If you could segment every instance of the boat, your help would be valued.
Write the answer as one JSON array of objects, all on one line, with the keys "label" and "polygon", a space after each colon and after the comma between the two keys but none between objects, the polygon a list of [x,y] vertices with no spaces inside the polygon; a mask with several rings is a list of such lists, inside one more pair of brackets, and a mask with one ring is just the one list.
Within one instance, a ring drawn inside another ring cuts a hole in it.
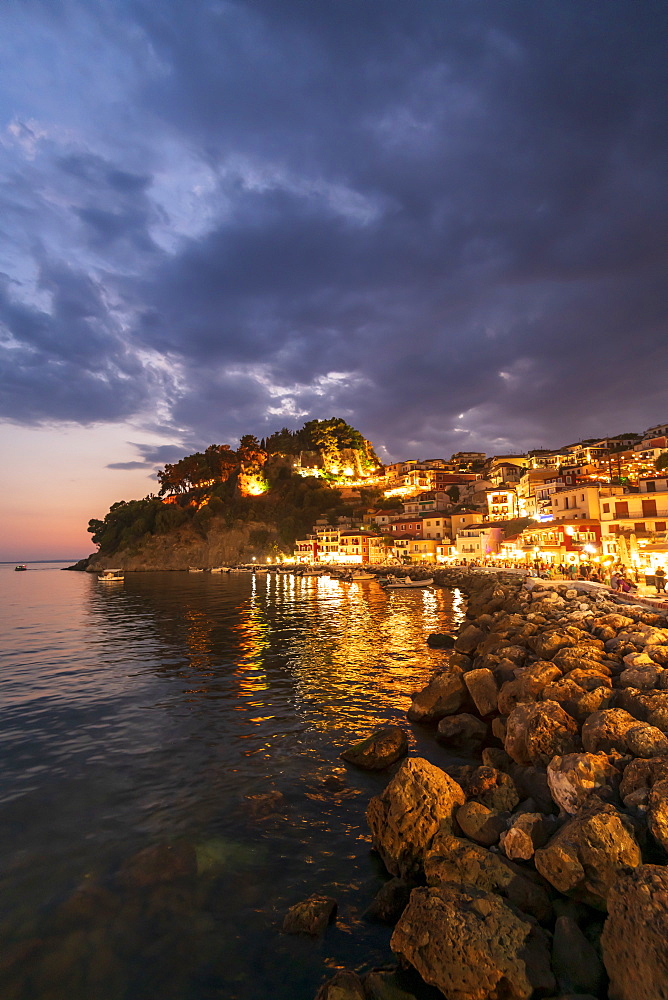
[{"label": "boat", "polygon": [[259,567],[253,567],[253,572],[256,574],[265,574],[269,572],[269,570],[267,567],[263,567],[257,566]]},{"label": "boat", "polygon": [[105,583],[116,583],[124,581],[124,571],[120,569],[104,569],[98,575],[98,581]]},{"label": "boat", "polygon": [[354,570],[349,573],[344,575],[342,578],[345,582],[351,582],[372,580],[376,579],[375,574],[360,570]]},{"label": "boat", "polygon": [[203,573],[204,569],[203,568],[195,567],[189,567],[188,571],[192,573]]},{"label": "boat", "polygon": [[433,584],[433,578],[429,578],[418,580],[414,580],[410,577],[406,576],[402,579],[390,576],[385,580],[381,582],[383,587],[387,589],[413,589],[426,587]]},{"label": "boat", "polygon": [[15,567],[15,571],[19,572],[26,571],[27,571],[27,565],[25,564],[17,564]]},{"label": "boat", "polygon": [[212,567],[210,570],[211,573],[224,573],[229,572],[229,568],[222,566],[218,567]]},{"label": "boat", "polygon": [[303,577],[315,576],[317,577],[325,575],[328,575],[328,570],[323,568],[313,567],[306,567],[302,570],[301,575]]}]

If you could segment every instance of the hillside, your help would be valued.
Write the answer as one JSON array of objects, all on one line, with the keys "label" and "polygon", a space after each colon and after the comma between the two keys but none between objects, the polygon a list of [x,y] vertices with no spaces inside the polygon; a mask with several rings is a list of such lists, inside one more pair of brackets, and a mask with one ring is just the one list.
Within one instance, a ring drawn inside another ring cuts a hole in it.
[{"label": "hillside", "polygon": [[183,569],[189,566],[210,566],[271,558],[291,553],[296,539],[308,532],[317,518],[350,513],[350,508],[342,503],[337,484],[362,483],[380,465],[369,441],[340,419],[310,422],[297,432],[284,429],[261,443],[252,435],[243,436],[237,451],[226,445],[214,445],[158,470],[159,495],[115,503],[103,519],[91,519],[88,529],[100,550],[89,560],[89,570],[113,563],[128,569]]}]

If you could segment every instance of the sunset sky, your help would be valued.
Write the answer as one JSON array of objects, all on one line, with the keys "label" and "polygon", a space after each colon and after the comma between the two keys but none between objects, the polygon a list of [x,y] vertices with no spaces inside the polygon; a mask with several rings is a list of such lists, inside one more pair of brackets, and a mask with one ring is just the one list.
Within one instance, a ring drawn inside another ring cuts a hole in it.
[{"label": "sunset sky", "polygon": [[668,7],[664,0],[502,0],[190,0],[4,0],[0,14],[0,449],[0,559],[78,558],[93,550],[85,525],[115,502],[153,492],[157,467],[195,449],[324,417],[343,416],[372,440],[382,458],[447,457],[455,450],[514,451],[644,428],[667,420],[668,129],[666,125]]}]

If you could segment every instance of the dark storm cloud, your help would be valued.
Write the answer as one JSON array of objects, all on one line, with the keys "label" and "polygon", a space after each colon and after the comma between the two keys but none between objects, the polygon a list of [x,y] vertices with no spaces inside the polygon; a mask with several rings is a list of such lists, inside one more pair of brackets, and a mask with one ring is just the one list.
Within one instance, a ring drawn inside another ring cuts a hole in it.
[{"label": "dark storm cloud", "polygon": [[[48,146],[46,155],[28,162],[37,193],[31,201],[19,170],[4,195],[16,217],[66,219],[68,245],[77,248],[77,266],[64,265],[39,266],[38,290],[51,296],[48,305],[0,303],[10,339],[5,354],[24,382],[22,418],[116,419],[150,407],[158,391],[180,437],[200,446],[336,413],[345,416],[394,455],[550,445],[581,436],[642,428],[663,417],[665,372],[667,171],[665,6],[650,2],[585,5],[567,0],[540,3],[390,2],[307,4],[267,2],[156,5],[139,1],[118,7],[111,31],[104,8],[88,4],[86,16],[129,67],[125,92],[101,112],[114,148],[40,136],[40,125],[12,133],[23,150]],[[58,388],[58,364],[69,365],[70,409]],[[173,371],[174,380],[158,378],[152,358]],[[94,114],[82,95],[81,116]]]}]

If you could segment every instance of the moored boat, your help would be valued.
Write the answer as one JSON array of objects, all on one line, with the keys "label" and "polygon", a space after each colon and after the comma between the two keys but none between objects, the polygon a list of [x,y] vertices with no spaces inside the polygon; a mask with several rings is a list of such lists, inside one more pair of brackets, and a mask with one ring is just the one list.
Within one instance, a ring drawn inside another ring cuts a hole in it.
[{"label": "moored boat", "polygon": [[203,573],[205,569],[198,567],[189,567],[188,571],[192,573]]},{"label": "moored boat", "polygon": [[414,580],[410,577],[406,576],[402,579],[390,576],[385,580],[380,582],[385,589],[413,589],[426,587],[433,584],[433,578],[429,578],[418,580]]},{"label": "moored boat", "polygon": [[105,583],[116,583],[124,581],[124,571],[120,569],[113,569],[109,568],[101,571],[98,575],[98,581]]},{"label": "moored boat", "polygon": [[17,564],[15,567],[15,571],[19,572],[26,571],[27,571],[27,565],[25,564]]},{"label": "moored boat", "polygon": [[375,574],[360,570],[354,570],[349,573],[344,575],[342,579],[347,582],[364,581],[377,579],[376,578]]}]

